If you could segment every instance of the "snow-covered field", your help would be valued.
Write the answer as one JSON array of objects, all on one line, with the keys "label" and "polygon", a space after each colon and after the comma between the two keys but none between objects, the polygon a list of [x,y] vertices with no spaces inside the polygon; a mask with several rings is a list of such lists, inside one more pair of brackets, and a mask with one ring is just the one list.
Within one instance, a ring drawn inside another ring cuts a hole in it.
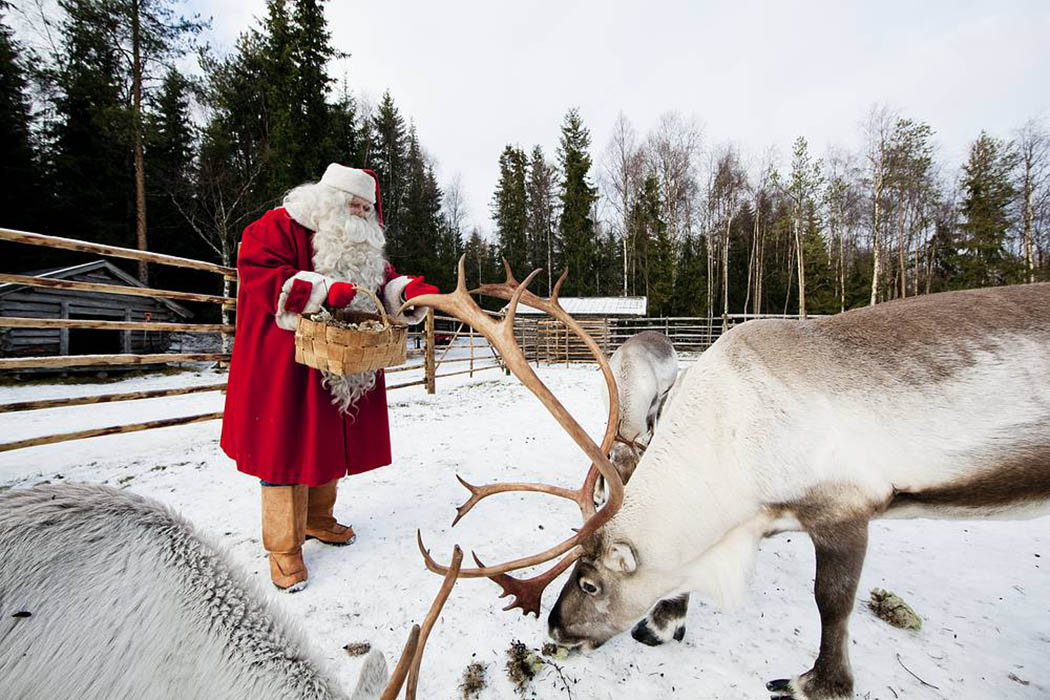
[{"label": "snow-covered field", "polygon": [[[575,487],[583,476],[586,460],[534,398],[512,378],[491,370],[476,377],[439,380],[438,394],[429,397],[418,387],[390,392],[394,465],[343,481],[336,515],[355,526],[359,542],[342,550],[308,542],[304,548],[312,582],[304,592],[290,596],[266,589],[275,602],[301,620],[306,632],[349,689],[361,664],[342,650],[350,642],[369,642],[394,661],[413,622],[421,621],[441,581],[424,569],[414,541],[417,527],[438,559],[447,560],[455,543],[489,561],[544,549],[578,523],[575,505],[535,494],[515,494],[485,500],[453,532],[448,525],[465,493],[453,476],[458,473],[474,484],[497,480],[548,480]],[[851,653],[859,698],[1045,698],[1050,696],[1050,518],[1024,522],[875,522],[851,629]],[[590,655],[576,655],[540,671],[528,695],[539,698],[765,698],[764,682],[806,670],[816,654],[820,626],[812,597],[813,551],[805,536],[787,533],[764,543],[747,605],[733,612],[720,612],[694,598],[684,641],[657,648],[643,647],[624,634]],[[240,473],[218,448],[218,421],[0,453],[0,487],[26,487],[45,480],[102,482],[127,488],[173,506],[227,548],[249,575],[264,580],[269,574],[259,539],[258,484]],[[537,648],[545,641],[545,622],[502,611],[497,587],[485,579],[459,581],[428,644],[421,676],[421,697],[454,698],[465,667],[474,660],[487,665],[488,686],[481,698],[510,698],[515,694],[503,668],[513,639]],[[211,394],[0,415],[0,442],[57,432],[220,410],[223,397]],[[142,377],[103,385],[26,385],[0,388],[0,403],[55,397],[214,382],[222,377],[202,368],[173,376]],[[538,372],[593,435],[601,432],[603,416],[593,367],[543,367]],[[874,586],[896,591],[924,617],[922,631],[895,630],[867,611],[866,595]],[[544,599],[551,605],[561,584],[555,582]]]}]

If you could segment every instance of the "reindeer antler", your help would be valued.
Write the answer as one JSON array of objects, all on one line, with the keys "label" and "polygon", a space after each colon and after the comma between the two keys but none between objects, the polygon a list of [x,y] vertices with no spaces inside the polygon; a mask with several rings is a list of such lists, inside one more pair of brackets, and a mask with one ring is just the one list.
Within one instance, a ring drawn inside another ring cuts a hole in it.
[{"label": "reindeer antler", "polygon": [[420,666],[427,638],[457,579],[462,559],[462,551],[457,544],[453,551],[452,562],[440,588],[424,620],[422,628],[417,624],[412,627],[398,662],[379,700],[395,700],[404,684],[407,676],[407,685],[405,693],[405,700],[415,700]]},{"label": "reindeer antler", "polygon": [[[471,325],[485,336],[501,354],[508,368],[544,405],[591,460],[592,466],[581,488],[574,491],[545,484],[511,483],[477,487],[459,479],[471,493],[471,498],[459,508],[453,525],[478,502],[489,495],[515,490],[546,493],[570,499],[578,504],[585,521],[574,536],[540,553],[494,566],[483,566],[475,554],[478,569],[460,569],[459,575],[465,577],[490,577],[504,588],[504,595],[514,595],[515,599],[506,609],[521,607],[524,614],[533,613],[539,616],[539,603],[543,588],[580,555],[578,544],[603,525],[619,510],[623,496],[623,484],[618,473],[606,456],[612,443],[619,411],[615,380],[602,351],[593,340],[559,304],[557,297],[567,273],[562,273],[550,299],[539,298],[526,288],[540,271],[535,269],[520,285],[514,278],[508,264],[504,261],[507,277],[503,284],[486,284],[469,293],[465,288],[464,255],[459,261],[456,291],[448,294],[417,296],[403,306],[431,306]],[[533,371],[514,337],[514,320],[519,302],[546,312],[572,329],[590,349],[601,367],[609,389],[609,419],[601,448],[593,441]],[[486,314],[471,297],[472,292],[509,299],[506,316],[500,322]],[[507,572],[542,563],[567,553],[566,557],[551,570],[531,579],[521,580],[506,576]],[[606,506],[596,513],[593,504],[593,491],[599,472],[611,487]],[[428,569],[438,574],[447,574],[449,570],[432,559],[417,530],[418,545]]]}]

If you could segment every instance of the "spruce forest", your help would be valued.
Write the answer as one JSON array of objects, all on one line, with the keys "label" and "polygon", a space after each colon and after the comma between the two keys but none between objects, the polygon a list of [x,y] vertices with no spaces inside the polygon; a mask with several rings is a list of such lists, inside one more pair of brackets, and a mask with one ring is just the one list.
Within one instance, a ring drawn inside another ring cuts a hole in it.
[{"label": "spruce forest", "polygon": [[[322,0],[269,0],[258,24],[245,28],[233,50],[222,56],[199,41],[208,20],[185,16],[172,0],[59,0],[60,13],[38,32],[48,40],[30,48],[13,30],[11,5],[0,0],[1,226],[233,264],[241,231],[294,186],[318,178],[329,161],[374,169],[380,178],[389,259],[400,269],[420,273],[446,291],[454,285],[456,260],[465,252],[469,285],[502,277],[501,256],[522,276],[533,268],[571,271],[563,295],[646,295],[651,316],[720,316],[731,313],[824,314],[916,294],[1050,279],[1050,142],[1045,123],[1032,118],[1007,134],[976,133],[964,162],[946,162],[938,156],[936,127],[877,103],[859,115],[855,144],[817,154],[801,136],[792,144],[725,145],[708,142],[697,122],[671,110],[643,131],[623,115],[602,115],[615,127],[608,144],[594,144],[579,111],[567,105],[555,153],[513,143],[491,157],[499,164],[487,229],[469,226],[458,181],[439,182],[438,161],[454,172],[456,153],[431,154],[389,91],[373,102],[356,97],[352,77],[331,74],[331,60],[341,55],[331,43]],[[2,271],[19,273],[60,265],[73,258],[62,253],[3,243]],[[167,268],[127,268],[155,287],[216,291],[216,278]],[[544,271],[533,288],[545,294],[553,282]]]}]

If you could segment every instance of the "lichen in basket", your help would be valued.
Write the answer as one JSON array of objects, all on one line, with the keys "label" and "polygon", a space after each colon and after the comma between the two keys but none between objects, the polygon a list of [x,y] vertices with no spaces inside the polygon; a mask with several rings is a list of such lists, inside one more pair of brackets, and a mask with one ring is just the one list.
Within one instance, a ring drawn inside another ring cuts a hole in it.
[{"label": "lichen in basket", "polygon": [[359,323],[353,323],[339,318],[331,313],[328,309],[322,308],[319,312],[305,315],[308,319],[323,324],[347,329],[374,332],[385,330],[385,326],[380,319],[371,319],[363,321]]}]

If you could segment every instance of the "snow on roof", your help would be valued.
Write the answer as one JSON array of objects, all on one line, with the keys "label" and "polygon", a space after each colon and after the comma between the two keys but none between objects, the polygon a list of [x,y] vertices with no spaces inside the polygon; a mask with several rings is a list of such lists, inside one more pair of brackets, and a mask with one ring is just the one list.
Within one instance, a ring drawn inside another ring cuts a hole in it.
[{"label": "snow on roof", "polygon": [[[559,297],[560,305],[571,315],[630,316],[645,316],[647,311],[647,296],[631,296],[629,297]],[[518,315],[541,315],[543,312],[521,304],[518,309]]]}]

